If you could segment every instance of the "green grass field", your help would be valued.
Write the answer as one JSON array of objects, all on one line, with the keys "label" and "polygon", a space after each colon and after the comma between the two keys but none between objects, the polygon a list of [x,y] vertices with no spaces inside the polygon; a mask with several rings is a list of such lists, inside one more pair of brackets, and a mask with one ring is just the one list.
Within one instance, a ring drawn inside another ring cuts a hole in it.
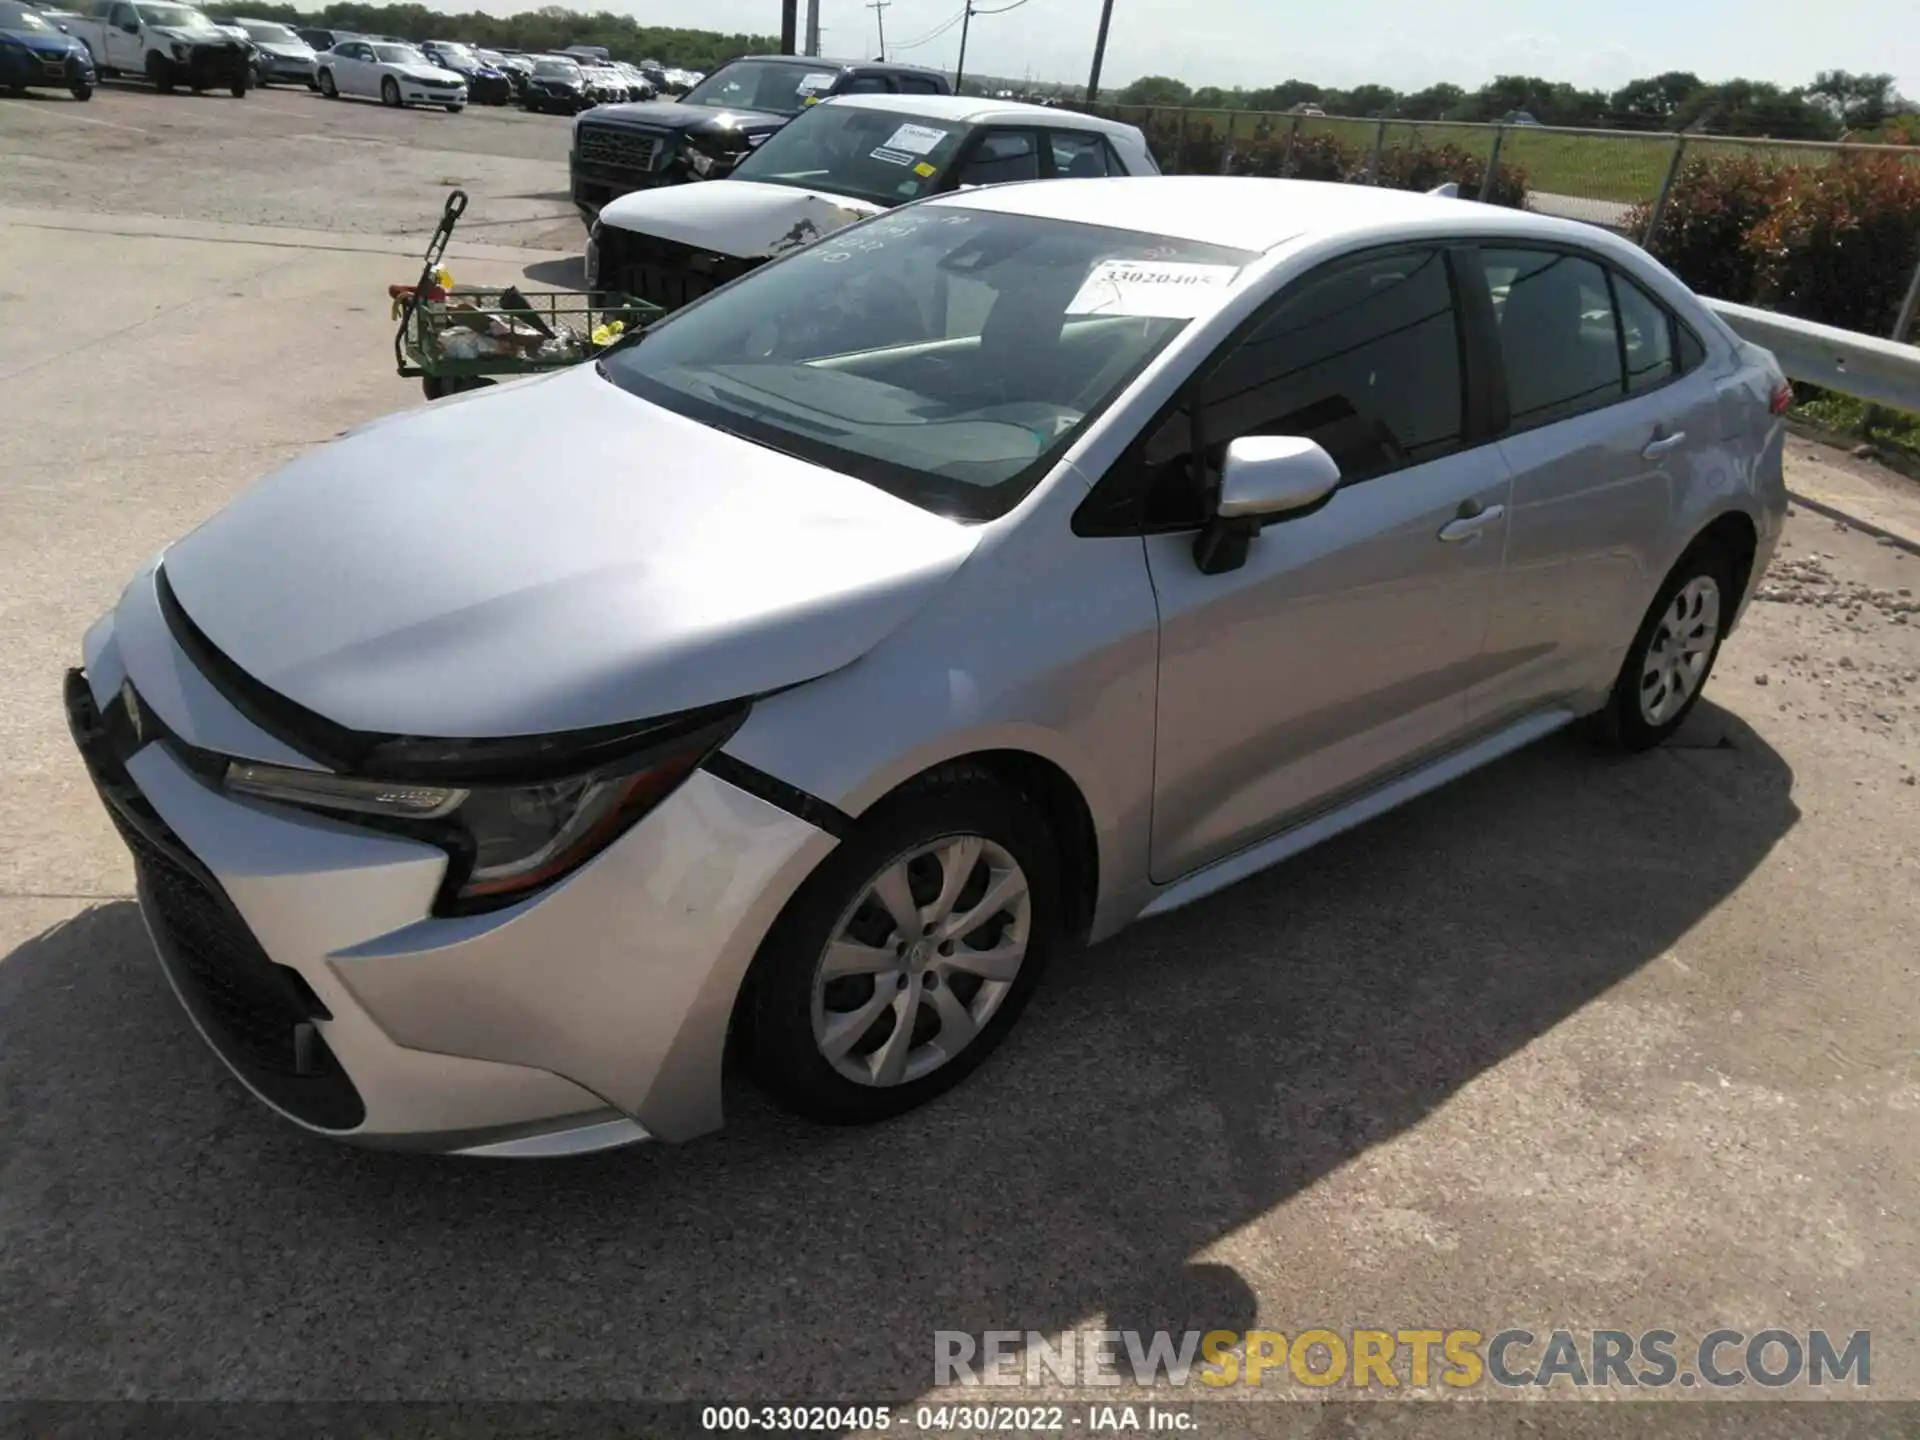
[{"label": "green grass field", "polygon": [[[1573,134],[1532,127],[1510,127],[1503,133],[1501,161],[1524,170],[1529,190],[1630,204],[1652,203],[1673,155],[1674,137],[1665,133]],[[1689,138],[1686,157],[1730,158],[1744,155],[1778,165],[1818,165],[1830,162],[1833,151],[1784,145]],[[1492,127],[1460,124],[1387,122],[1385,146],[1449,143],[1484,154],[1492,147]],[[1330,134],[1357,155],[1365,155],[1374,144],[1378,121],[1309,116],[1301,121],[1301,134]],[[1245,143],[1263,119],[1271,122],[1274,134],[1283,136],[1292,122],[1289,116],[1264,117],[1245,112],[1185,111],[1189,127],[1205,122]],[[1152,112],[1145,107],[1101,107],[1103,112],[1145,126]],[[1162,111],[1166,124],[1177,124],[1178,111]],[[1920,155],[1908,150],[1907,163],[1920,164]]]}]

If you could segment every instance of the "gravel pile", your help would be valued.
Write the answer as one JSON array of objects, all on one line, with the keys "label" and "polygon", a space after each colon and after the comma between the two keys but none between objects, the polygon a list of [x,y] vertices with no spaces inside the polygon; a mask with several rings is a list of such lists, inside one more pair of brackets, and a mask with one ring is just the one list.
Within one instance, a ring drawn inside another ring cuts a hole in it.
[{"label": "gravel pile", "polygon": [[1912,616],[1920,613],[1920,599],[1916,599],[1911,587],[1881,588],[1836,576],[1828,566],[1834,556],[1824,553],[1797,557],[1776,556],[1754,596],[1757,601],[1807,606],[1838,611],[1847,619],[1856,620],[1865,612],[1876,612],[1895,624],[1909,624]]}]

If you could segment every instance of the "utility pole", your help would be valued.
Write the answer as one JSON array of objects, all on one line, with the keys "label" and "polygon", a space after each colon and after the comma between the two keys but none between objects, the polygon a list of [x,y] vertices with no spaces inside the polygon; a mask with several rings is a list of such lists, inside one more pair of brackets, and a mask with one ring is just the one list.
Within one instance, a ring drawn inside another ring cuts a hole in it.
[{"label": "utility pole", "polygon": [[804,54],[816,57],[820,54],[820,33],[819,16],[820,0],[807,0]]},{"label": "utility pole", "polygon": [[886,53],[884,33],[884,10],[890,7],[892,0],[873,0],[866,7],[876,12],[876,21],[879,37],[879,59],[885,61]]},{"label": "utility pole", "polygon": [[781,36],[780,41],[781,53],[790,55],[799,53],[797,42],[798,17],[797,12],[797,0],[782,0]]},{"label": "utility pole", "polygon": [[970,21],[974,11],[972,3],[968,0],[964,10],[958,58],[953,83],[953,90],[956,95],[961,94]]},{"label": "utility pole", "polygon": [[1096,101],[1113,6],[1113,0],[1103,0],[1092,65],[1084,103],[1090,106]]}]

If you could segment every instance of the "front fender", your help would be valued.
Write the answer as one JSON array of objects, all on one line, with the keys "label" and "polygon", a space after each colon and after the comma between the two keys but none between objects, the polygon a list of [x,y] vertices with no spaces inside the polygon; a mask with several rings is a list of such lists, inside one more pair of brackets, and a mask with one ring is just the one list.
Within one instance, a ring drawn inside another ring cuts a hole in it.
[{"label": "front fender", "polygon": [[1040,757],[1059,768],[1080,791],[1093,821],[1100,881],[1091,934],[1095,940],[1119,928],[1151,898],[1146,873],[1158,659],[1157,610],[1139,538],[1081,538],[1067,530],[1075,494],[1064,487],[990,526],[966,564],[920,612],[852,665],[761,701],[725,752],[856,818],[912,777],[949,760],[1007,749]]}]

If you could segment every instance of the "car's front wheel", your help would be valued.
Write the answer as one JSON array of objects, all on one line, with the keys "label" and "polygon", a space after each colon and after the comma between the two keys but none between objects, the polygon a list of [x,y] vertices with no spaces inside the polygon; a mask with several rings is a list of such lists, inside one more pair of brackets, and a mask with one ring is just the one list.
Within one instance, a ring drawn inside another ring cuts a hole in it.
[{"label": "car's front wheel", "polygon": [[317,86],[324,97],[336,100],[340,97],[334,77],[330,70],[324,69],[318,72]]},{"label": "car's front wheel", "polygon": [[87,82],[75,82],[69,85],[69,92],[75,101],[89,101],[94,92],[94,85]]},{"label": "car's front wheel", "polygon": [[402,104],[402,96],[396,80],[389,75],[383,79],[381,87],[381,98],[383,105],[393,108],[399,108]]},{"label": "car's front wheel", "polygon": [[1061,931],[1058,855],[1044,818],[1027,799],[982,770],[958,765],[932,773],[875,807],[802,886],[769,934],[750,977],[745,1038],[750,1070],[777,1105],[809,1118],[837,1125],[874,1122],[922,1104],[959,1082],[999,1044],[1025,1004]]},{"label": "car's front wheel", "polygon": [[1734,563],[1724,548],[1707,539],[1690,550],[1669,574],[1631,643],[1606,708],[1598,717],[1602,736],[1619,748],[1637,752],[1659,745],[1676,732],[1696,704],[1713,668],[1735,603]]}]

